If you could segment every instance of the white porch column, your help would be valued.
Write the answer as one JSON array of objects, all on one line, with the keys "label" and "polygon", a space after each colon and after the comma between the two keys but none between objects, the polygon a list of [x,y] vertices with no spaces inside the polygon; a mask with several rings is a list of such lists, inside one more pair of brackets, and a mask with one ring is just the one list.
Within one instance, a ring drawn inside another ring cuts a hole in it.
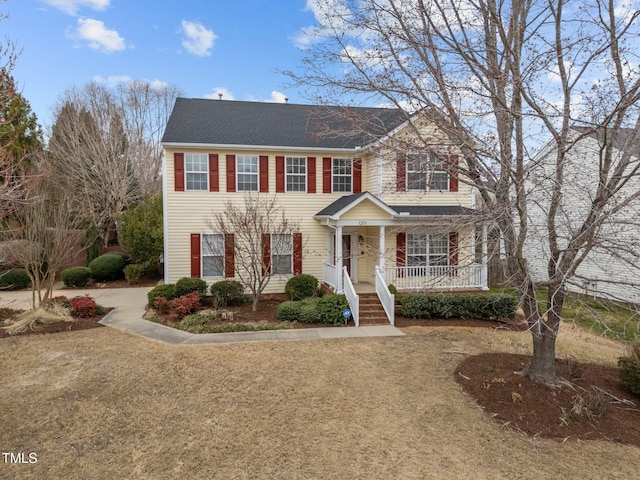
[{"label": "white porch column", "polygon": [[335,283],[336,287],[336,293],[343,293],[342,276],[343,259],[342,242],[342,229],[341,225],[336,227],[335,256],[335,263],[336,279]]},{"label": "white porch column", "polygon": [[487,224],[483,222],[482,229],[482,276],[481,281],[483,289],[488,289],[488,256],[487,252],[488,248],[487,241],[488,237],[487,232]]},{"label": "white porch column", "polygon": [[475,223],[472,227],[471,240],[471,253],[472,263],[476,263],[477,259],[476,250],[476,237],[477,233],[476,226]]},{"label": "white porch column", "polygon": [[385,226],[381,225],[379,228],[379,262],[378,264],[381,270],[384,272],[386,247],[385,244]]}]

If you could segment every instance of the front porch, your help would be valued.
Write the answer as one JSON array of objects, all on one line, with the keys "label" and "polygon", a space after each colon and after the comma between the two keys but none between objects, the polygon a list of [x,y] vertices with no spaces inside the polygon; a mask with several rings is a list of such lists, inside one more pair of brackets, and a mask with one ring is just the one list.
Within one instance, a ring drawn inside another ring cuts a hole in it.
[{"label": "front porch", "polygon": [[[412,206],[389,206],[367,192],[343,197],[319,212],[314,218],[326,226],[326,257],[323,263],[322,281],[335,292],[346,294],[357,324],[359,294],[376,292],[392,323],[393,305],[388,286],[393,285],[398,291],[421,291],[488,290],[487,279],[487,225],[474,220],[475,211],[464,207]],[[476,241],[481,241],[481,254],[476,254]],[[477,236],[477,228],[481,228],[481,235]]]}]

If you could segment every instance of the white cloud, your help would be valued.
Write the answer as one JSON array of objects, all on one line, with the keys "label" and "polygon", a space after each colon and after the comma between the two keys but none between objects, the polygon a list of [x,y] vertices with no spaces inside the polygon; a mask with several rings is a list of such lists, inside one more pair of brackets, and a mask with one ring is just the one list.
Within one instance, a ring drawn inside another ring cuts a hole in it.
[{"label": "white cloud", "polygon": [[[94,82],[107,84],[111,88],[118,86],[119,84],[133,82],[139,81],[127,75],[116,75],[105,78],[101,76],[97,75],[92,78]],[[159,90],[164,90],[169,86],[168,82],[159,80],[158,79],[152,80],[148,80],[144,79],[140,82],[145,82],[149,84],[152,89]]]},{"label": "white cloud", "polygon": [[107,53],[125,50],[125,40],[119,35],[117,31],[106,28],[103,22],[98,20],[87,18],[81,18],[77,20],[78,26],[76,31],[66,35],[70,38],[83,40],[88,42],[89,47],[95,50],[101,50]]},{"label": "white cloud", "polygon": [[190,53],[197,56],[210,56],[212,47],[214,46],[214,41],[218,38],[212,30],[208,29],[200,23],[183,20],[182,23],[182,33],[187,37],[182,39],[182,44],[187,50]]},{"label": "white cloud", "polygon": [[206,94],[202,98],[211,99],[220,99],[219,95],[222,94],[222,99],[227,100],[235,100],[234,95],[227,89],[223,87],[214,87],[213,92],[214,93]]},{"label": "white cloud", "polygon": [[75,15],[80,8],[86,7],[95,10],[105,10],[110,4],[110,0],[39,0],[42,2],[52,6],[70,15]]},{"label": "white cloud", "polygon": [[283,93],[275,90],[271,92],[271,94],[270,98],[265,101],[269,102],[281,103],[285,103],[288,101],[287,96]]}]

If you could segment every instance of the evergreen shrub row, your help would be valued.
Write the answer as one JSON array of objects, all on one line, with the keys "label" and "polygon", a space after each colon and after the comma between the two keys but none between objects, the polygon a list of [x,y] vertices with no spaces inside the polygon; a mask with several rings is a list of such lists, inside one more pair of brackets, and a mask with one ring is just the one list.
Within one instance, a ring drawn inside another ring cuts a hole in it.
[{"label": "evergreen shrub row", "polygon": [[413,318],[450,318],[492,320],[504,320],[513,319],[519,304],[515,296],[496,294],[476,295],[466,294],[406,294],[401,301],[401,315]]}]

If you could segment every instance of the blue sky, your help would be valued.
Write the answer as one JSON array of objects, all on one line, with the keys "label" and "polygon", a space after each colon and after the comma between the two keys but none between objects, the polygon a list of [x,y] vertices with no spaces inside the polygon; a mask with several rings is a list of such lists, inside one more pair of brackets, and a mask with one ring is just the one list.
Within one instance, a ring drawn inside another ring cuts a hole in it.
[{"label": "blue sky", "polygon": [[294,103],[305,102],[297,92],[285,87],[289,79],[275,70],[292,69],[301,61],[300,38],[302,28],[315,24],[313,12],[307,8],[307,0],[8,0],[0,5],[0,12],[9,14],[9,18],[0,22],[0,33],[15,42],[22,51],[13,74],[25,97],[29,101],[41,124],[51,125],[51,108],[59,96],[72,85],[82,86],[93,79],[108,83],[125,78],[163,82],[177,85],[189,97],[216,97],[221,90],[225,99],[271,101],[282,101],[286,95]]}]

